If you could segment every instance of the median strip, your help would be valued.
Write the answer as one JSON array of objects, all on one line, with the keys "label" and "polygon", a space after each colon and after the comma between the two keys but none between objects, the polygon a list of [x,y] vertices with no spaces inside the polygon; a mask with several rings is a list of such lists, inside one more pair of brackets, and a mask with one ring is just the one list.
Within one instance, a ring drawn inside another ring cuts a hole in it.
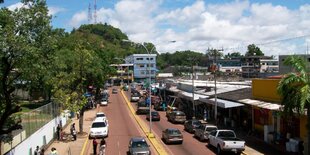
[{"label": "median strip", "polygon": [[157,152],[158,154],[163,155],[168,155],[168,154],[164,148],[161,144],[159,140],[154,136],[154,134],[148,132],[148,128],[146,124],[137,116],[136,117],[135,111],[131,104],[128,100],[126,96],[123,91],[122,89],[121,92],[121,93],[126,102],[126,103],[134,117],[137,122],[143,131],[146,135],[149,140]]}]

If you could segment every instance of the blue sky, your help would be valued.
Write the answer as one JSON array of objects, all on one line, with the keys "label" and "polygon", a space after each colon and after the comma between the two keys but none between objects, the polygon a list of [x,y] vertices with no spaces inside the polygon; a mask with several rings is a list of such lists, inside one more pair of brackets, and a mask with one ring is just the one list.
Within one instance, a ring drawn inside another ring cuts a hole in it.
[{"label": "blue sky", "polygon": [[[209,48],[223,48],[225,53],[236,51],[244,53],[248,44],[254,43],[258,45],[266,55],[275,55],[284,54],[303,53],[307,52],[307,45],[310,46],[310,2],[306,0],[97,0],[97,21],[103,23],[107,23],[121,29],[125,33],[127,34],[130,40],[137,42],[152,42],[156,47],[159,52],[170,52],[186,50],[191,50],[204,53]],[[88,7],[91,3],[92,18],[94,11],[94,0],[47,0],[48,7],[53,17],[52,22],[53,27],[58,28],[63,28],[67,31],[71,31],[73,27],[77,28],[82,24],[88,24]],[[1,4],[0,7],[7,7],[11,9],[21,6],[18,0],[5,0],[5,3]],[[175,40],[176,42],[172,44],[170,40]],[[288,38],[294,38],[287,41]],[[94,23],[93,19],[90,23]]]}]

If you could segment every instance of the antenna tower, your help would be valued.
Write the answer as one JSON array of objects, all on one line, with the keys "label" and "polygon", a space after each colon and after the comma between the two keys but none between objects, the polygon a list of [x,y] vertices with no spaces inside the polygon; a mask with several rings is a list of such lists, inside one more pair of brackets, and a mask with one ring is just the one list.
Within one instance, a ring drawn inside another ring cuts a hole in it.
[{"label": "antenna tower", "polygon": [[88,12],[88,24],[91,24],[92,18],[91,5],[91,3],[89,3]]},{"label": "antenna tower", "polygon": [[94,23],[97,24],[97,7],[96,0],[94,0]]}]

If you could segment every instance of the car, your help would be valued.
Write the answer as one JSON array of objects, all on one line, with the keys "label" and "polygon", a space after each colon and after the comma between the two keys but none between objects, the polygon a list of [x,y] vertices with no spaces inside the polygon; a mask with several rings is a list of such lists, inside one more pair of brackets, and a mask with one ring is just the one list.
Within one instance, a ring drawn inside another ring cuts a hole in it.
[{"label": "car", "polygon": [[168,128],[162,131],[162,140],[167,144],[174,143],[178,143],[182,144],[183,142],[183,136],[179,129],[175,128]]},{"label": "car", "polygon": [[184,130],[189,132],[190,133],[194,133],[196,128],[197,128],[203,124],[198,120],[194,119],[190,120],[185,121],[184,126]]},{"label": "car", "polygon": [[186,120],[186,116],[184,112],[180,111],[174,111],[170,113],[169,113],[167,117],[168,117],[168,121],[172,122],[173,123],[179,123],[183,124]]},{"label": "car", "polygon": [[130,98],[131,102],[135,102],[139,101],[140,97],[140,93],[138,91],[136,92],[131,94],[131,100]]},{"label": "car", "polygon": [[167,109],[166,114],[167,118],[169,114],[174,111],[178,111],[178,109],[179,108],[175,107],[168,106]]},{"label": "car", "polygon": [[209,135],[211,131],[219,129],[217,127],[217,126],[209,124],[203,124],[195,130],[194,137],[195,137],[201,141],[209,140],[208,139]]},{"label": "car", "polygon": [[102,118],[96,118],[92,123],[90,131],[89,138],[106,137],[108,136],[108,126],[109,126],[107,122],[107,120],[103,120]]},{"label": "car", "polygon": [[109,105],[108,104],[108,98],[102,98],[100,102],[100,105],[105,106]]},{"label": "car", "polygon": [[106,115],[102,112],[98,112],[97,114],[96,112],[96,118],[102,118],[106,119]]},{"label": "car", "polygon": [[[158,112],[156,111],[151,111],[151,120],[154,121],[160,121],[160,116]],[[150,114],[146,114],[146,119],[149,120],[150,120]]]},{"label": "car", "polygon": [[112,91],[113,94],[117,94],[118,92],[116,88],[113,88]]},{"label": "car", "polygon": [[149,147],[150,147],[147,143],[145,139],[142,137],[134,137],[130,139],[128,148],[129,150],[128,149],[128,154],[133,155],[143,154],[144,155],[151,155],[151,152]]}]

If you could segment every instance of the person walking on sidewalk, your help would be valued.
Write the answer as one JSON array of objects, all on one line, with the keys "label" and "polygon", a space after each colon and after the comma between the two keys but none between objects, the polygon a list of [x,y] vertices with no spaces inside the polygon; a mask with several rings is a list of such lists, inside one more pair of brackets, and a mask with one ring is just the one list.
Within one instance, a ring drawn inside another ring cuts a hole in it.
[{"label": "person walking on sidewalk", "polygon": [[61,128],[60,124],[58,124],[56,129],[57,139],[59,142],[61,139],[61,135],[60,137],[61,133]]},{"label": "person walking on sidewalk", "polygon": [[36,148],[34,152],[34,155],[39,155],[40,151],[39,146],[36,146]]},{"label": "person walking on sidewalk", "polygon": [[99,150],[99,155],[104,155],[105,153],[106,143],[105,138],[101,138],[103,139],[101,140],[99,149],[100,151]]},{"label": "person walking on sidewalk", "polygon": [[74,122],[71,126],[70,131],[74,141],[76,140],[76,133],[75,124]]},{"label": "person walking on sidewalk", "polygon": [[93,154],[96,155],[97,155],[97,145],[98,143],[95,137],[93,140]]}]

